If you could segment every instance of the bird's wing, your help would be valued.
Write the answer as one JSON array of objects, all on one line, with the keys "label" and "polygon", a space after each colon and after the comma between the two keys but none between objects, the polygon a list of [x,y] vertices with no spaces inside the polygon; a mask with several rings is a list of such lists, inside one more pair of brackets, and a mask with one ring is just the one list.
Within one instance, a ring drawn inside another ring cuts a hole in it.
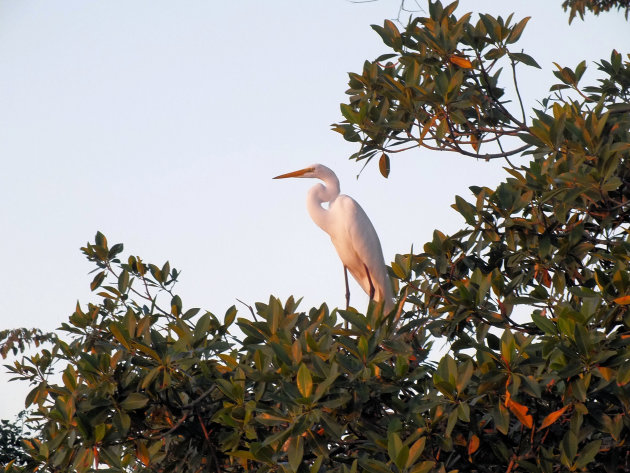
[{"label": "bird's wing", "polygon": [[365,266],[369,271],[372,282],[377,292],[375,298],[382,300],[391,296],[391,287],[387,274],[381,246],[378,236],[370,220],[359,204],[350,197],[345,195],[340,195],[335,201],[331,209],[335,218],[336,235],[331,234],[331,238],[342,261],[367,294],[371,291],[365,270]]}]

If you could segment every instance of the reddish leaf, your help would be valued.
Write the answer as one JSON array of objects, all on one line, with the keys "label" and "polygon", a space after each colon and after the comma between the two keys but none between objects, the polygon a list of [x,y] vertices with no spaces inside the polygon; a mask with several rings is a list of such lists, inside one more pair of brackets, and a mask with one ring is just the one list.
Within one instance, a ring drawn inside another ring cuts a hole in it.
[{"label": "reddish leaf", "polygon": [[390,170],[390,162],[389,158],[387,154],[383,153],[380,158],[379,161],[379,169],[382,176],[386,178],[389,176]]},{"label": "reddish leaf", "polygon": [[558,420],[566,410],[569,406],[570,405],[567,405],[562,408],[553,412],[546,416],[542,423],[539,429],[543,429],[549,426]]},{"label": "reddish leaf", "polygon": [[474,453],[479,448],[480,442],[479,438],[477,435],[473,434],[468,444],[468,454],[470,455]]},{"label": "reddish leaf", "polygon": [[450,56],[449,61],[450,59],[450,62],[458,66],[466,69],[470,69],[473,68],[473,65],[469,60],[462,57],[456,56]]},{"label": "reddish leaf", "polygon": [[512,413],[514,414],[523,425],[531,429],[533,426],[533,420],[532,416],[527,414],[528,409],[527,407],[516,402],[511,399],[508,399],[507,406]]}]

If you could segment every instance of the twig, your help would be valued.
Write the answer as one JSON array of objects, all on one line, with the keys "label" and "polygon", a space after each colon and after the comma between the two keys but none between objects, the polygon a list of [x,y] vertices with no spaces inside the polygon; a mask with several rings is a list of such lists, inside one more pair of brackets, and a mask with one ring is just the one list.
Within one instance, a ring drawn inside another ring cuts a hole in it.
[{"label": "twig", "polygon": [[213,445],[210,441],[209,434],[199,413],[197,411],[197,417],[200,424],[206,441],[210,449],[211,455],[216,467],[216,472],[221,473],[221,469],[216,454],[216,452]]},{"label": "twig", "polygon": [[514,60],[510,58],[511,62],[512,69],[513,75],[513,80],[518,99],[522,114],[523,122],[523,124],[526,124],[526,116],[525,112],[521,95],[519,89],[516,77],[516,64]]},{"label": "twig", "polygon": [[254,319],[254,321],[258,322],[258,321],[252,307],[244,302],[237,298],[236,299],[236,300],[247,307],[250,311]]},{"label": "twig", "polygon": [[184,409],[188,409],[192,407],[193,407],[210,394],[211,394],[212,391],[216,389],[216,385],[213,385],[207,390],[201,394],[201,395],[191,402],[181,407]]},{"label": "twig", "polygon": [[189,412],[185,412],[183,416],[179,419],[177,423],[172,426],[169,430],[161,434],[152,436],[148,436],[145,438],[152,440],[158,440],[167,436],[174,432],[177,428],[179,428],[182,424],[187,418],[189,414]]}]

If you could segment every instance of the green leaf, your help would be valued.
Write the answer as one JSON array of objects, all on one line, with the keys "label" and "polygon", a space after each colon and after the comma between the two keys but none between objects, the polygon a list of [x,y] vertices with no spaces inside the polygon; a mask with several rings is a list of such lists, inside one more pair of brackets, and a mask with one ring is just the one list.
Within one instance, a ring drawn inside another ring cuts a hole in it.
[{"label": "green leaf", "polygon": [[365,459],[360,459],[359,462],[363,469],[370,473],[391,473],[393,470],[384,463],[380,461],[369,458]]},{"label": "green leaf", "polygon": [[125,436],[129,430],[131,425],[131,418],[126,412],[118,410],[113,418],[113,424],[117,431],[121,436]]},{"label": "green leaf", "polygon": [[226,328],[230,326],[234,321],[238,311],[234,305],[232,305],[226,312],[224,318],[224,325]]},{"label": "green leaf", "polygon": [[414,466],[410,471],[409,469],[409,473],[427,473],[431,471],[435,465],[435,461],[423,461],[423,462],[419,464]]},{"label": "green leaf", "polygon": [[392,462],[395,462],[398,456],[402,449],[403,445],[401,440],[398,434],[396,432],[388,434],[388,454]]},{"label": "green leaf", "polygon": [[475,206],[474,206],[458,195],[456,195],[455,199],[455,203],[453,207],[463,216],[467,224],[472,226],[476,225],[476,220],[475,218],[476,214],[476,210]]},{"label": "green leaf", "polygon": [[[324,457],[323,455],[318,455],[315,461],[311,467],[310,468],[309,472],[312,473],[319,473]],[[352,468],[353,468],[353,472],[351,473],[356,473],[356,460],[354,460]]]},{"label": "green leaf", "polygon": [[531,17],[526,17],[515,25],[509,35],[506,41],[509,45],[510,44],[517,42],[520,38],[525,27],[527,23]]},{"label": "green leaf", "polygon": [[177,295],[176,295],[172,298],[171,303],[171,313],[176,316],[180,315],[182,310],[182,302],[181,298]]},{"label": "green leaf", "polygon": [[114,245],[113,245],[111,249],[109,250],[108,257],[110,260],[113,259],[119,254],[123,251],[124,247],[122,243],[118,243]]},{"label": "green leaf", "polygon": [[492,411],[492,416],[496,427],[502,434],[507,435],[509,430],[510,417],[508,409],[504,407],[503,403],[499,403]]},{"label": "green leaf", "polygon": [[578,469],[584,468],[591,462],[592,462],[599,451],[603,440],[599,439],[593,441],[589,443],[579,451],[577,460],[575,463]]},{"label": "green leaf", "polygon": [[547,334],[552,335],[557,335],[557,330],[555,324],[550,320],[548,318],[532,312],[532,320],[537,327]]},{"label": "green leaf", "polygon": [[93,291],[97,289],[101,285],[105,278],[106,273],[105,271],[101,271],[94,277],[90,285],[91,290]]},{"label": "green leaf", "polygon": [[291,438],[288,450],[288,458],[289,464],[293,471],[297,471],[302,461],[303,456],[304,444],[303,440],[301,436],[297,436]]},{"label": "green leaf", "polygon": [[344,320],[348,321],[349,323],[363,331],[368,331],[368,321],[366,317],[362,315],[352,311],[348,310],[339,310],[338,312]]},{"label": "green leaf", "polygon": [[467,386],[472,376],[474,369],[473,364],[471,360],[468,360],[462,364],[458,370],[457,382],[456,387],[457,391],[461,394]]},{"label": "green leaf", "polygon": [[98,424],[98,425],[94,427],[94,441],[97,443],[101,441],[104,437],[106,432],[106,425],[104,424]]},{"label": "green leaf", "polygon": [[450,438],[453,430],[457,422],[459,415],[459,410],[457,409],[453,409],[449,414],[446,428],[445,433],[445,437]]},{"label": "green leaf", "polygon": [[127,398],[120,403],[120,405],[123,409],[127,411],[139,409],[143,408],[148,402],[149,398],[145,395],[141,393],[131,393]]},{"label": "green leaf", "polygon": [[515,340],[513,335],[509,329],[503,331],[501,339],[501,346],[500,350],[503,358],[508,365],[511,364],[514,357],[516,353],[516,345]]},{"label": "green leaf", "polygon": [[340,109],[342,114],[346,120],[350,123],[357,123],[358,121],[358,114],[356,113],[351,105],[345,104],[341,103],[343,104],[340,104]]},{"label": "green leaf", "polygon": [[404,468],[408,460],[409,454],[409,447],[403,445],[394,462],[401,472]]},{"label": "green leaf", "polygon": [[620,386],[624,386],[630,382],[630,361],[626,361],[619,369],[617,375],[617,385]]},{"label": "green leaf", "polygon": [[95,236],[95,244],[100,247],[105,248],[107,248],[107,240],[105,236],[99,231],[98,230]]},{"label": "green leaf", "polygon": [[300,393],[303,397],[307,398],[311,395],[313,387],[312,378],[311,374],[309,370],[304,363],[301,363],[297,375],[297,386]]},{"label": "green leaf", "polygon": [[577,453],[578,449],[578,440],[575,434],[569,429],[564,436],[561,445],[561,450],[570,464],[565,466],[570,466]]},{"label": "green leaf", "polygon": [[190,308],[192,309],[188,309],[182,316],[183,320],[187,320],[193,317],[199,313],[200,309],[198,308]]},{"label": "green leaf", "polygon": [[462,402],[457,405],[457,409],[458,418],[464,422],[470,422],[470,409],[469,405],[465,402]]},{"label": "green leaf", "polygon": [[120,274],[118,280],[118,289],[121,293],[125,293],[129,285],[129,273],[125,268]]},{"label": "green leaf", "polygon": [[165,283],[167,282],[170,275],[170,265],[168,261],[163,265],[163,266],[160,272],[161,278],[159,279]]},{"label": "green leaf", "polygon": [[527,54],[523,53],[509,53],[510,57],[515,60],[529,66],[535,67],[541,70],[541,66],[536,62],[534,58]]},{"label": "green leaf", "polygon": [[111,333],[123,346],[129,350],[131,350],[127,336],[123,333],[118,323],[112,322],[109,327]]},{"label": "green leaf", "polygon": [[580,82],[579,81],[583,75],[586,69],[586,61],[582,60],[578,65],[575,70],[575,73],[576,81]]}]

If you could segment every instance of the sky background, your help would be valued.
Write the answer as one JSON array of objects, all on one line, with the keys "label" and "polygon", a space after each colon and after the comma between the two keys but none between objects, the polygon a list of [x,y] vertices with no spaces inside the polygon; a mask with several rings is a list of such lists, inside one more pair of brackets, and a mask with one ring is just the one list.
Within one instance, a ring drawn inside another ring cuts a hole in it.
[{"label": "sky background", "polygon": [[[268,300],[269,295],[303,297],[303,310],[326,301],[332,306],[344,304],[343,271],[330,240],[310,219],[305,208],[306,191],[314,182],[303,180],[272,181],[273,176],[322,162],[338,173],[342,190],[360,202],[379,233],[387,263],[413,246],[418,251],[436,227],[449,234],[464,223],[450,206],[456,194],[469,198],[468,185],[496,186],[504,177],[501,160],[487,163],[450,154],[416,150],[394,156],[390,179],[381,178],[375,161],[357,178],[362,165],[346,158],[357,149],[329,128],[340,119],[339,103],[344,102],[348,71],[360,72],[364,61],[388,51],[370,25],[398,15],[399,0],[354,3],[344,0],[279,1],[123,0],[0,0],[0,264],[0,329],[24,326],[54,331],[72,313],[77,302],[97,301],[89,290],[91,268],[78,249],[101,230],[111,243],[124,242],[126,252],[160,265],[167,260],[182,272],[177,290],[186,308],[201,307],[221,316],[235,303],[242,317],[250,314],[236,299],[251,303]],[[612,48],[627,54],[629,24],[616,12],[569,25],[560,0],[519,2],[462,0],[456,14],[471,10],[498,15],[533,16],[518,46],[537,59],[543,70],[520,67],[520,87],[529,111],[554,83],[552,60],[574,68],[583,58],[590,64],[584,83],[597,77],[592,61],[609,57]],[[0,418],[12,418],[22,407],[28,386],[7,382],[9,376],[1,370]],[[351,285],[352,305],[363,309],[368,299],[355,284]]]}]

